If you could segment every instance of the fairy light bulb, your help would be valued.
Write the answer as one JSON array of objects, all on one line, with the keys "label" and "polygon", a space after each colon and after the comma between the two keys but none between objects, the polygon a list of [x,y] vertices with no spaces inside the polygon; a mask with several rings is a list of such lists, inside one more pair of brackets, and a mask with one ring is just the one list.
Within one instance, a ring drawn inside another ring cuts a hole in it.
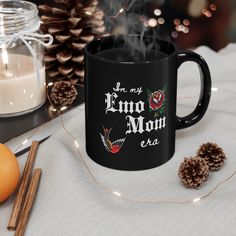
[{"label": "fairy light bulb", "polygon": [[113,191],[113,194],[119,197],[123,196],[122,195],[122,194],[116,191]]},{"label": "fairy light bulb", "polygon": [[218,88],[214,87],[211,89],[213,92],[217,92],[218,90]]},{"label": "fairy light bulb", "polygon": [[177,26],[181,24],[181,23],[180,19],[176,18],[177,19],[174,19],[173,23]]},{"label": "fairy light bulb", "polygon": [[183,22],[183,23],[185,26],[189,26],[190,25],[190,21],[188,19],[184,19]]},{"label": "fairy light bulb", "polygon": [[65,111],[67,108],[67,106],[63,106],[60,110],[61,111]]},{"label": "fairy light bulb", "polygon": [[[153,203],[151,204],[163,203],[190,204],[188,203],[196,204],[200,202],[205,200],[211,196],[219,189],[231,179],[236,176],[236,170],[229,176],[220,182],[213,188],[203,195],[202,196],[191,199],[165,199],[167,198],[161,199],[144,199],[134,198],[130,197],[125,194],[121,193],[110,188],[105,185],[97,179],[90,169],[90,168],[87,164],[85,159],[82,154],[80,150],[80,147],[78,142],[73,136],[69,130],[66,127],[62,118],[62,113],[58,113],[61,117],[61,123],[62,127],[65,131],[70,137],[74,144],[76,148],[78,155],[84,164],[89,174],[93,181],[105,190],[110,193],[115,195],[116,197],[120,197],[121,199],[130,201],[138,203]],[[21,146],[26,144],[33,136],[32,133],[27,139],[22,142],[22,144],[15,150],[18,150]],[[212,91],[218,91],[218,88],[214,87],[213,86]],[[235,94],[236,94],[236,93],[235,91],[227,90],[224,91],[229,91]],[[67,109],[67,106],[62,108]],[[37,131],[38,132],[40,128],[38,128]],[[35,136],[36,132],[34,132]]]},{"label": "fairy light bulb", "polygon": [[154,13],[156,16],[160,16],[162,13],[160,9],[156,9],[155,8]]},{"label": "fairy light bulb", "polygon": [[79,145],[77,140],[74,140],[74,143],[77,149],[79,148]]},{"label": "fairy light bulb", "polygon": [[171,33],[172,38],[173,37],[174,38],[178,38],[178,32],[174,31]]},{"label": "fairy light bulb", "polygon": [[212,11],[216,11],[217,9],[217,8],[216,4],[212,4],[211,3],[210,8]]},{"label": "fairy light bulb", "polygon": [[178,29],[179,31],[183,31],[185,29],[184,25],[180,24],[178,27]]},{"label": "fairy light bulb", "polygon": [[194,199],[193,198],[193,203],[196,203],[200,201],[202,199],[199,197]]},{"label": "fairy light bulb", "polygon": [[124,8],[121,8],[119,11],[120,14],[124,12]]},{"label": "fairy light bulb", "polygon": [[188,32],[189,34],[189,28],[185,27],[183,30],[183,33],[187,34]]},{"label": "fairy light bulb", "polygon": [[148,21],[148,26],[152,27],[156,27],[158,23],[156,19],[152,18],[151,17]]},{"label": "fairy light bulb", "polygon": [[158,19],[158,23],[161,25],[165,23],[165,19],[161,17]]},{"label": "fairy light bulb", "polygon": [[208,18],[212,17],[212,13],[207,9],[203,9],[202,12],[202,14]]},{"label": "fairy light bulb", "polygon": [[28,139],[27,139],[23,141],[22,144],[23,145],[25,145],[28,141]]}]

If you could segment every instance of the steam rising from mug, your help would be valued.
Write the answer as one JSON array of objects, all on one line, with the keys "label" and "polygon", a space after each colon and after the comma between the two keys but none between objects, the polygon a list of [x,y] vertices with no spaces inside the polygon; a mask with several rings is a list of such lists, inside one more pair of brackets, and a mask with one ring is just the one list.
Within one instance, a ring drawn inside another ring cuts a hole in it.
[{"label": "steam rising from mug", "polygon": [[[125,1],[109,0],[105,0],[105,11],[113,12],[120,12],[118,11],[124,7],[125,11],[117,17],[108,19],[108,27],[110,26],[115,29],[114,34],[122,34],[125,40],[126,44],[125,46],[130,49],[135,60],[145,60],[146,52],[152,50],[158,51],[159,47],[156,39],[158,35],[158,26],[154,28],[150,27],[147,23],[148,19],[145,15],[153,14],[153,12],[147,12],[148,10],[154,8],[152,6],[159,7],[166,1],[162,0],[131,0]],[[145,34],[151,36],[148,41],[144,41]],[[129,35],[137,35],[137,37],[129,37]]]}]

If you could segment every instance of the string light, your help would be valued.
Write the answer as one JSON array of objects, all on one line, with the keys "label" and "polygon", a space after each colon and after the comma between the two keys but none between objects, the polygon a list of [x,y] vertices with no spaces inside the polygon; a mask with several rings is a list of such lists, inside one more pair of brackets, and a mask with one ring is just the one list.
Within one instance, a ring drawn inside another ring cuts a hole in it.
[{"label": "string light", "polygon": [[[80,158],[89,175],[91,178],[96,184],[107,192],[112,194],[125,200],[138,203],[143,203],[156,204],[161,203],[182,204],[197,203],[199,202],[210,197],[214,192],[221,187],[228,181],[236,175],[236,170],[228,177],[222,181],[217,184],[214,188],[207,193],[199,197],[198,197],[191,199],[143,199],[133,198],[125,195],[117,191],[115,191],[109,187],[100,182],[93,174],[83,156],[80,150],[78,141],[75,139],[71,133],[66,127],[63,120],[63,116],[61,112],[61,108],[60,110],[59,108],[57,116],[60,116],[61,125],[64,130],[73,141],[74,144]],[[23,145],[27,143],[31,137],[37,133],[40,129],[50,122],[52,121],[50,120],[43,125],[41,126],[32,133],[18,148]],[[227,90],[219,90],[221,91],[226,91],[236,95],[236,91]],[[212,91],[216,92],[220,89],[216,88],[212,88]],[[193,96],[190,98],[194,98],[197,96]],[[48,101],[52,104],[50,100]],[[191,97],[186,97],[189,98]]]},{"label": "string light", "polygon": [[209,9],[205,8],[202,9],[202,15],[206,16],[207,18],[211,18],[213,14],[213,11],[214,13],[217,9],[217,5],[213,3],[211,5],[210,3]]},{"label": "string light", "polygon": [[[48,88],[52,86],[53,86],[54,83],[52,82],[48,82],[50,83],[46,84],[47,92],[47,97],[51,106],[50,106],[53,112],[58,112],[45,123],[42,125],[38,127],[23,141],[20,145],[15,148],[14,153],[16,153],[19,149],[30,141],[39,131],[49,124],[52,120],[58,116],[59,112],[59,110],[55,108],[54,107],[52,102],[48,94]],[[78,84],[74,84],[79,86],[81,85]],[[67,108],[66,109],[64,108],[63,110],[66,110]]]},{"label": "string light", "polygon": [[[176,18],[174,21],[175,29],[177,31],[173,31],[171,34],[171,35],[173,38],[177,38],[179,36],[178,32],[182,32],[183,33],[188,34],[190,30],[189,30],[188,26],[190,25],[190,21],[188,19],[184,19],[182,25],[180,19]],[[145,27],[149,27],[148,26],[153,28],[157,26],[158,25],[162,25],[165,23],[165,19],[163,17],[159,17],[157,20],[153,18],[148,19],[150,20],[145,20],[142,15],[139,18],[143,23]],[[201,13],[208,18],[212,17],[212,12],[210,11],[214,11],[213,12],[217,10],[217,5],[213,3],[209,5],[210,10],[206,9],[207,8],[199,9],[199,17]],[[127,7],[129,0],[126,0],[123,7],[119,9],[117,13],[113,15],[105,15],[105,17],[109,19],[116,18],[122,14],[123,12],[127,11]],[[159,16],[161,16],[162,12],[161,10],[157,8],[157,9],[154,10],[154,15]],[[85,14],[89,15],[93,15],[91,12],[87,11],[85,11]],[[192,13],[190,12],[189,14],[191,15]]]},{"label": "string light", "polygon": [[[150,203],[196,203],[208,197],[224,184],[230,179],[236,175],[236,171],[234,172],[227,178],[221,182],[214,188],[209,192],[203,196],[192,199],[180,200],[164,199],[166,200],[158,199],[149,199],[145,200],[132,198],[124,195],[119,192],[115,191],[99,182],[96,177],[92,173],[80,151],[78,141],[74,139],[74,138],[67,128],[65,127],[61,112],[67,110],[69,107],[64,106],[59,109],[53,108],[53,111],[56,112],[57,111],[61,118],[61,124],[66,133],[70,136],[78,152],[79,156],[88,172],[90,176],[94,181],[96,183],[101,187],[108,192],[112,193],[117,196],[127,200],[135,202]],[[188,26],[190,25],[190,21],[187,19],[184,20],[182,25],[180,20],[176,18],[174,22],[177,31],[172,32],[172,37],[178,37],[178,32],[182,32],[187,33],[189,32]],[[148,20],[148,25],[154,28],[158,24],[165,24],[165,19],[161,17],[157,20],[153,18]],[[116,14],[111,16],[106,16],[109,18],[116,18],[125,11],[128,1],[126,1],[123,7]],[[207,9],[203,9],[201,13],[207,17],[211,17],[212,13]],[[21,146],[26,144],[29,140],[39,130],[35,131],[30,137],[23,141],[21,145],[17,149]],[[162,13],[160,9],[155,9],[154,14],[159,17]],[[215,4],[211,4],[209,8],[213,11],[217,10],[217,6]],[[50,87],[54,84],[51,82],[47,84],[47,87]],[[85,14],[92,15],[91,12],[86,11]],[[218,91],[218,88],[212,88],[212,91]],[[146,22],[143,18],[142,20],[140,15],[140,20],[145,22]],[[51,100],[48,101],[52,104]],[[38,127],[40,128],[44,126]]]},{"label": "string light", "polygon": [[203,15],[209,18],[212,17],[212,13],[208,10],[207,9],[203,9],[202,12]]},{"label": "string light", "polygon": [[173,23],[177,26],[181,24],[181,23],[180,19],[176,18],[177,19],[174,19]]},{"label": "string light", "polygon": [[190,25],[190,21],[188,19],[184,19],[183,22],[183,23],[185,26],[189,26]]},{"label": "string light", "polygon": [[119,9],[119,10],[116,14],[112,15],[105,15],[106,18],[111,19],[112,18],[116,18],[122,14],[122,13],[126,11],[126,8],[128,4],[129,0],[126,0],[123,7]]},{"label": "string light", "polygon": [[162,12],[160,9],[155,9],[154,11],[154,15],[159,16],[163,13]]},{"label": "string light", "polygon": [[179,34],[178,36],[178,32],[174,31],[171,33],[171,36],[174,38],[178,38]]},{"label": "string light", "polygon": [[180,32],[184,30],[185,29],[184,25],[180,24],[181,25],[176,26],[176,30]]},{"label": "string light", "polygon": [[216,11],[217,9],[217,8],[216,4],[212,4],[211,3],[210,8],[212,11]]},{"label": "string light", "polygon": [[64,106],[60,108],[60,111],[64,111],[67,110],[68,107],[66,106]]},{"label": "string light", "polygon": [[122,194],[116,191],[113,191],[113,194],[119,197],[123,196],[122,195]]},{"label": "string light", "polygon": [[47,122],[35,129],[19,146],[18,145],[14,151],[15,154],[22,146],[23,146],[30,141],[30,139],[36,135],[40,130],[48,124],[51,120]]},{"label": "string light", "polygon": [[79,145],[77,140],[74,141],[74,142],[77,149],[79,148]]},{"label": "string light", "polygon": [[161,17],[159,18],[158,19],[158,23],[161,25],[165,23],[165,19]]},{"label": "string light", "polygon": [[119,192],[115,191],[99,182],[95,176],[93,174],[87,164],[78,147],[78,143],[77,142],[73,137],[73,136],[66,127],[63,121],[62,114],[61,117],[62,126],[65,131],[72,139],[73,140],[77,150],[80,158],[89,174],[96,184],[101,187],[108,192],[109,192],[128,201],[140,203],[151,203],[155,204],[160,203],[174,203],[178,204],[191,203],[196,203],[201,201],[202,200],[207,198],[212,194],[219,188],[229,180],[236,175],[236,171],[234,171],[232,175],[231,175],[227,178],[214,187],[213,189],[203,196],[192,199],[181,200],[167,199],[149,199],[149,200],[133,198],[124,195]]},{"label": "string light", "polygon": [[173,22],[175,26],[175,30],[177,31],[172,32],[171,35],[173,38],[177,38],[179,36],[178,31],[179,33],[181,32],[186,34],[189,33],[189,29],[188,26],[190,26],[190,21],[188,19],[184,19],[182,23],[181,24],[181,20],[177,18],[173,20]]},{"label": "string light", "polygon": [[85,15],[86,14],[91,16],[93,14],[91,12],[85,11]]},{"label": "string light", "polygon": [[183,33],[187,34],[188,32],[189,34],[189,29],[186,27],[183,29]]},{"label": "string light", "polygon": [[201,199],[200,197],[193,199],[193,203],[199,202]]},{"label": "string light", "polygon": [[[152,204],[165,203],[180,204],[197,203],[201,201],[202,200],[206,199],[212,195],[215,191],[221,187],[228,181],[236,175],[236,170],[228,177],[219,183],[211,190],[207,193],[202,196],[191,199],[179,199],[181,200],[175,199],[143,199],[133,198],[125,195],[117,191],[115,191],[110,188],[102,183],[94,176],[86,162],[79,148],[79,145],[77,141],[66,127],[63,120],[62,115],[63,114],[60,114],[61,118],[61,123],[64,130],[70,137],[73,141],[79,156],[85,167],[89,175],[97,185],[105,190],[105,191],[115,195],[116,196],[128,201],[139,203],[147,203]],[[213,91],[218,91],[218,89],[213,88]],[[236,94],[236,92],[232,91],[231,92],[235,94]]]},{"label": "string light", "polygon": [[122,7],[119,11],[120,14],[124,12],[124,9]]},{"label": "string light", "polygon": [[158,23],[156,19],[152,18],[151,17],[148,21],[148,26],[152,27],[156,27]]},{"label": "string light", "polygon": [[27,139],[23,141],[22,144],[23,145],[24,145],[30,140]]}]

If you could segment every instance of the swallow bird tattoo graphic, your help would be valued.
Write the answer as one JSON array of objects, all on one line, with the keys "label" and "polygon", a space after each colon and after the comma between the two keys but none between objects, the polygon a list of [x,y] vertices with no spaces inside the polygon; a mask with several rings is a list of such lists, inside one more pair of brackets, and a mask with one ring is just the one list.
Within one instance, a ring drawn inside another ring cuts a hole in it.
[{"label": "swallow bird tattoo graphic", "polygon": [[124,143],[126,138],[115,140],[117,141],[112,142],[110,139],[110,133],[112,129],[113,128],[108,129],[103,127],[104,135],[100,133],[101,138],[105,148],[108,152],[115,154],[119,152],[121,149]]}]

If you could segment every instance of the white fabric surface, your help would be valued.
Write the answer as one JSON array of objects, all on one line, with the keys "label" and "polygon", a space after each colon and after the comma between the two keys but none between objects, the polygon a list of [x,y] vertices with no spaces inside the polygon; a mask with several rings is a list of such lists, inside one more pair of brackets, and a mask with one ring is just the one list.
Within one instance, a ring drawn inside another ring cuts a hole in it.
[{"label": "white fabric surface", "polygon": [[[127,202],[102,190],[91,180],[79,158],[69,137],[65,133],[61,128],[54,136],[40,146],[35,167],[43,168],[43,173],[39,191],[27,228],[26,236],[52,236],[99,235],[103,236],[112,235],[131,235],[196,236],[209,236],[236,235],[236,177],[231,180],[208,199],[194,204],[151,204]],[[236,95],[222,90],[232,90],[236,92],[236,80],[235,76],[236,70],[236,44],[232,44],[218,54],[205,47],[201,47],[195,50],[206,59],[210,67],[213,80],[213,87],[218,87],[220,91],[213,94],[209,110],[203,120],[192,128],[177,132],[176,147],[176,152],[173,158],[163,166],[145,171],[130,172],[113,170],[98,165],[89,159],[85,153],[84,110],[79,107],[77,113],[66,125],[77,139],[88,164],[94,174],[102,183],[123,194],[140,199],[193,199],[206,193],[220,181],[231,174],[236,168],[235,147],[236,139],[236,109],[235,105]],[[177,174],[178,167],[183,157],[193,155],[200,144],[210,140],[217,142],[224,148],[228,158],[227,163],[221,171],[210,175],[209,181],[198,190],[185,189],[180,183]],[[184,114],[190,112],[193,108],[195,99],[185,97],[199,94],[199,76],[196,72],[196,67],[187,62],[180,70],[180,75],[178,93],[178,114]],[[0,206],[0,236],[14,235],[5,229],[11,212],[13,199],[12,198]],[[19,157],[20,166],[22,171],[26,155]]]}]

